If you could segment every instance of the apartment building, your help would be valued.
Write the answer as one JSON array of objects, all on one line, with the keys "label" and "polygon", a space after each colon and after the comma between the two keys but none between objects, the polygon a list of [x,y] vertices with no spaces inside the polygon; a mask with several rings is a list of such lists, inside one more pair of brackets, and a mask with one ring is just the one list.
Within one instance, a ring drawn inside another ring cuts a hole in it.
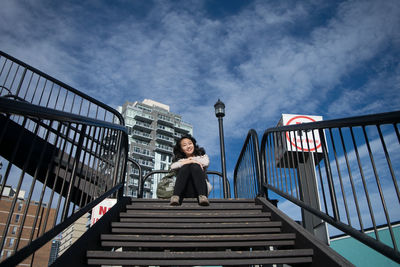
[{"label": "apartment building", "polygon": [[[125,123],[128,129],[130,149],[129,156],[139,163],[142,169],[143,176],[153,170],[167,170],[172,160],[174,142],[185,134],[193,134],[193,127],[189,123],[183,122],[180,115],[172,113],[169,106],[146,98],[143,102],[127,102],[122,106],[119,107],[119,111],[125,119]],[[130,169],[130,172],[127,181],[127,187],[126,195],[136,197],[138,192],[139,182],[139,172],[137,168]],[[156,198],[155,194],[157,182],[153,177],[145,182],[144,193],[144,198]]]},{"label": "apartment building", "polygon": [[[53,225],[56,213],[54,208],[48,207],[47,203],[41,203],[33,200],[29,201],[25,199],[25,191],[20,190],[18,196],[16,194],[16,190],[10,186],[6,185],[4,188],[0,201],[0,239],[5,241],[0,254],[0,261],[1,261],[15,253],[16,249],[20,249],[28,244],[32,237],[34,239],[40,234],[50,229]],[[36,252],[33,258],[30,256],[19,264],[16,266],[36,266],[40,267],[48,265],[52,243],[49,242]],[[10,210],[15,200],[15,204],[8,229],[4,238],[6,221],[10,215]],[[48,224],[44,225],[46,220]],[[18,240],[19,235],[20,236],[19,243]]]}]

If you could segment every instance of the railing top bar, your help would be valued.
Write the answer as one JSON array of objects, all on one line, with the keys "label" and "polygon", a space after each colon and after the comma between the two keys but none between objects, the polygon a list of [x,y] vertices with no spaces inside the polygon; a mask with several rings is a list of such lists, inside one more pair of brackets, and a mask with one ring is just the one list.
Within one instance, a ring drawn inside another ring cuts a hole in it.
[{"label": "railing top bar", "polygon": [[330,128],[341,127],[364,126],[378,124],[383,124],[398,123],[400,120],[400,111],[394,111],[396,112],[391,112],[369,115],[352,117],[340,119],[328,120],[301,124],[284,126],[269,128],[263,134],[274,132],[288,131],[303,130],[312,128],[317,129]]},{"label": "railing top bar", "polygon": [[79,123],[96,126],[109,128],[121,131],[127,133],[127,130],[124,126],[105,121],[95,119],[78,115],[44,107],[32,104],[25,102],[17,101],[0,97],[0,112],[17,114],[20,115],[35,117],[39,117],[42,119],[57,120],[70,122],[75,123]]},{"label": "railing top bar", "polygon": [[247,134],[247,136],[243,144],[242,150],[241,150],[237,161],[236,162],[235,168],[233,173],[234,173],[233,177],[236,177],[239,165],[238,163],[241,162],[243,156],[245,152],[247,147],[247,143],[249,142],[250,138],[253,138],[254,142],[256,143],[255,146],[256,151],[255,151],[257,163],[257,168],[259,167],[259,163],[258,156],[259,155],[258,136],[256,130],[252,129],[250,129]]},{"label": "railing top bar", "polygon": [[57,84],[79,96],[99,106],[112,113],[119,119],[119,123],[120,125],[124,125],[124,120],[122,116],[119,112],[107,105],[87,95],[68,85],[58,80],[39,70],[15,58],[0,50],[0,56],[4,57],[16,63],[49,80]]}]

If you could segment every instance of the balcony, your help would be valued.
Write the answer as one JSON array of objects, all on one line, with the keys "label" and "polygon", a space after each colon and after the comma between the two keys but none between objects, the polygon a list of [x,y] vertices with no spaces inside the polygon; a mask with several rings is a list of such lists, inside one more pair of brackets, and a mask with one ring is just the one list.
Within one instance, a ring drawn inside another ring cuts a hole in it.
[{"label": "balcony", "polygon": [[132,127],[134,129],[135,129],[147,132],[148,133],[152,131],[153,129],[151,124],[150,123],[146,123],[139,121],[135,121],[135,122]]},{"label": "balcony", "polygon": [[183,133],[187,134],[191,132],[192,129],[191,125],[188,124],[184,122],[180,122],[180,123],[175,124],[175,130],[180,132]]},{"label": "balcony", "polygon": [[161,144],[156,143],[156,147],[155,150],[160,152],[172,154],[173,153],[173,149],[172,147]]},{"label": "balcony", "polygon": [[164,115],[158,114],[157,120],[158,122],[159,123],[170,126],[174,126],[174,120],[169,117]]},{"label": "balcony", "polygon": [[137,121],[138,120],[150,123],[154,120],[154,117],[151,115],[147,114],[143,112],[138,112],[136,113],[135,113],[134,117]]},{"label": "balcony", "polygon": [[156,140],[159,142],[170,145],[173,145],[174,143],[174,139],[172,137],[164,136],[166,135],[157,134],[156,136]]},{"label": "balcony", "polygon": [[160,125],[157,125],[157,132],[164,134],[166,134],[172,136],[174,133],[174,129],[163,125],[158,124]]},{"label": "balcony", "polygon": [[149,134],[141,131],[135,130],[133,130],[132,133],[132,137],[133,137],[143,140],[147,141],[151,141],[152,140],[152,136]]},{"label": "balcony", "polygon": [[138,148],[134,148],[132,151],[132,154],[134,154],[144,157],[151,159],[155,158],[154,157],[154,152],[150,152],[150,151]]}]

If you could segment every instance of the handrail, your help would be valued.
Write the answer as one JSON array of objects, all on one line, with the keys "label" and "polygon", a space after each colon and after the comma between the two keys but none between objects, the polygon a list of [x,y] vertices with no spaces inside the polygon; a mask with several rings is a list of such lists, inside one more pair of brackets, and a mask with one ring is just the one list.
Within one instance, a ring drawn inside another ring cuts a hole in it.
[{"label": "handrail", "polygon": [[[75,94],[100,107],[110,112],[119,119],[119,124],[121,125],[125,125],[123,117],[119,112],[100,101],[90,96],[85,94],[78,90],[64,83],[59,80],[54,78],[47,74],[23,62],[4,52],[0,50],[0,58],[3,57],[18,65],[22,66],[24,69],[29,70],[33,73],[37,74],[38,76],[48,80]],[[6,89],[9,91],[11,90]],[[4,85],[1,86],[4,87]]]},{"label": "handrail", "polygon": [[[314,215],[386,256],[395,261],[400,262],[400,255],[393,229],[392,224],[400,218],[394,218],[393,210],[399,209],[400,195],[396,177],[399,165],[394,160],[398,159],[400,139],[398,127],[400,120],[400,111],[385,113],[277,127],[267,129],[263,134],[260,153],[263,187],[274,192],[296,204]],[[377,229],[377,221],[383,221],[388,227],[392,243],[391,247],[382,242]],[[375,237],[368,236],[365,232],[366,224],[371,224],[374,231]],[[372,202],[372,192],[376,197],[376,201]],[[397,200],[388,202],[389,197]],[[384,216],[377,217],[378,212]]]},{"label": "handrail", "polygon": [[57,120],[70,123],[83,124],[100,127],[105,127],[124,132],[127,134],[127,130],[124,126],[116,124],[87,117],[53,109],[47,108],[33,104],[0,97],[0,112],[26,116],[33,118],[38,118],[50,120]]},{"label": "handrail", "polygon": [[73,223],[84,215],[84,214],[88,212],[107,197],[118,191],[122,186],[123,188],[123,183],[120,183],[102,195],[91,202],[81,209],[70,216],[65,220],[48,231],[40,237],[31,242],[29,245],[19,250],[12,256],[0,263],[0,267],[3,266],[16,266],[48,242],[70,226]]},{"label": "handrail", "polygon": [[[243,145],[234,170],[234,190],[235,198],[241,197],[248,198],[254,198],[257,196],[264,195],[263,188],[261,185],[261,168],[259,156],[259,147],[258,136],[255,130],[251,129],[248,133]],[[252,184],[254,189],[252,191]],[[242,190],[241,193],[237,191]]]},{"label": "handrail", "polygon": [[[16,258],[22,259],[22,264],[28,263],[37,265],[36,260],[49,250],[47,241],[71,224],[81,213],[84,206],[86,211],[90,211],[90,203],[97,203],[102,200],[97,198],[114,187],[113,193],[119,200],[122,196],[129,148],[127,130],[124,126],[122,115],[110,107],[0,51],[0,154],[4,171],[0,177],[0,202],[6,203],[9,210],[6,215],[5,222],[0,228],[0,250],[6,251],[5,256],[10,257],[12,253],[17,253],[7,263]],[[24,248],[19,252],[15,252],[18,248]],[[24,261],[22,255],[27,255]]]},{"label": "handrail", "polygon": [[[153,170],[145,175],[140,181],[139,185],[139,189],[138,198],[143,198],[144,187],[145,183],[149,177],[150,178],[152,175],[157,174],[166,174],[170,171],[166,170]],[[216,175],[223,179],[223,176],[221,172],[215,171],[208,171],[208,169],[206,173],[212,175]],[[227,180],[228,186],[229,189],[230,187],[229,180],[228,182]],[[211,183],[213,186],[215,189],[215,184]],[[227,198],[225,195],[224,198]],[[230,194],[230,192],[227,193]]]}]

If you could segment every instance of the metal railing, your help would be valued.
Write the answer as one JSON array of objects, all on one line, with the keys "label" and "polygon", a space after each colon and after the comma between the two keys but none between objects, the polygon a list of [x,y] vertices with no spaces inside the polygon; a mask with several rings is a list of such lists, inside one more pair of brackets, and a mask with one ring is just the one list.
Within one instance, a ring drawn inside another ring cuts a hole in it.
[{"label": "metal railing", "polygon": [[[286,126],[267,129],[264,134],[261,143],[260,155],[263,180],[263,186],[298,205],[305,210],[322,219],[341,231],[355,238],[395,261],[400,262],[399,245],[394,234],[392,224],[400,219],[400,196],[398,184],[398,180],[400,169],[400,137],[398,127],[400,120],[400,112],[392,112],[372,115]],[[378,225],[386,225],[390,234],[390,243],[385,245],[378,231]],[[375,230],[372,237],[365,234],[365,230],[370,227]]]},{"label": "metal railing", "polygon": [[[143,177],[139,181],[138,197],[141,198],[145,197],[144,194],[145,183],[148,182],[153,186],[152,192],[156,192],[157,185],[160,181],[169,171],[167,170],[155,170],[150,172]],[[224,196],[223,189],[223,178],[222,173],[215,171],[207,171],[207,175],[209,181],[213,187],[212,191],[210,193],[209,198],[216,198],[220,199],[227,198],[227,196]],[[228,185],[229,187],[229,181],[227,181]]]},{"label": "metal railing", "polygon": [[6,215],[0,217],[0,249],[4,260],[0,265],[11,266],[21,262],[33,265],[42,253],[50,253],[49,241],[107,196],[121,197],[123,192],[124,177],[128,148],[127,134],[122,117],[118,112],[102,103],[0,51],[0,161],[3,167],[0,171],[0,209]]},{"label": "metal railing", "polygon": [[261,170],[259,156],[259,145],[257,133],[254,129],[250,129],[248,133],[234,169],[234,190],[235,198],[255,198],[260,195],[263,195],[261,183]]}]

